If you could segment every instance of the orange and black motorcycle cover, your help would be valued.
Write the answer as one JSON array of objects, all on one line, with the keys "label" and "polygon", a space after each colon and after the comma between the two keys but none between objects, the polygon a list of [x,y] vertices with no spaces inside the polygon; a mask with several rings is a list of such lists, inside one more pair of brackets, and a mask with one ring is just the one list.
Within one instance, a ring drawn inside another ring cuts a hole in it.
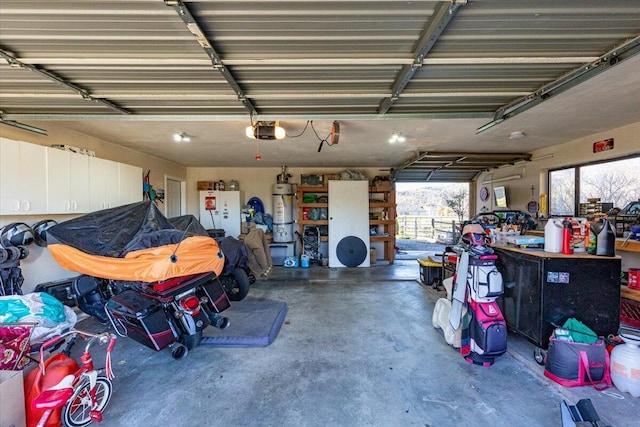
[{"label": "orange and black motorcycle cover", "polygon": [[171,278],[209,272],[219,275],[224,267],[224,256],[215,240],[207,236],[177,229],[160,212],[155,204],[149,200],[91,213],[56,225],[47,230],[48,247],[53,257],[63,268],[91,276],[108,279],[132,281],[153,282]]}]

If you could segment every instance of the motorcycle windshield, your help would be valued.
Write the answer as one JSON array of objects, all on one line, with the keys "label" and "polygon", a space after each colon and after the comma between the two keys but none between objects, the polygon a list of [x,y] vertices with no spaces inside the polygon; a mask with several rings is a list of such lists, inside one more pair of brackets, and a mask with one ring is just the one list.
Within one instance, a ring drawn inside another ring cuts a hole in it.
[{"label": "motorcycle windshield", "polygon": [[224,265],[224,257],[215,240],[207,236],[177,229],[160,212],[154,202],[147,201],[94,212],[56,225],[47,230],[48,248],[54,258],[63,268],[96,277],[109,279],[151,282],[176,277],[208,272],[213,272],[218,276]]}]

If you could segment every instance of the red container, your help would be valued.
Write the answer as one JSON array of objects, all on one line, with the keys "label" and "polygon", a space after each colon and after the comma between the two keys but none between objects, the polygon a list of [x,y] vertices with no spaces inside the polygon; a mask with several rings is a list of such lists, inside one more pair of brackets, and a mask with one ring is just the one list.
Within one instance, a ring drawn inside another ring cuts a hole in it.
[{"label": "red container", "polygon": [[640,290],[640,268],[629,268],[628,270],[628,274],[627,285],[629,289],[633,289]]}]

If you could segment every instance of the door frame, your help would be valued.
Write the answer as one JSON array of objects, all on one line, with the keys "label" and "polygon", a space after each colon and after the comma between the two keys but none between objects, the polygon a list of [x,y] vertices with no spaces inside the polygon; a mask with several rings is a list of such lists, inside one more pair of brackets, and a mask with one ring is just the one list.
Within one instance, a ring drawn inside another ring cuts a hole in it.
[{"label": "door frame", "polygon": [[[175,181],[180,182],[181,199],[180,202],[180,212],[183,216],[186,212],[186,180],[180,178],[165,174],[164,178],[165,200],[167,196],[167,192],[168,182],[169,179]],[[167,203],[164,203],[164,215],[167,216]]]}]

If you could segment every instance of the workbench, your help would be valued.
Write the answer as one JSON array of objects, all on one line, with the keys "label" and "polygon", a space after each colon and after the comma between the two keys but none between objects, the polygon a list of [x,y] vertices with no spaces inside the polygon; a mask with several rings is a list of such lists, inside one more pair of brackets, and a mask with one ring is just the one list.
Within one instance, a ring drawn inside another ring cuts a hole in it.
[{"label": "workbench", "polygon": [[597,256],[580,253],[569,255],[545,252],[541,250],[530,250],[501,245],[492,246],[498,256],[497,265],[503,276],[505,293],[499,300],[508,327],[543,349],[548,348],[549,338],[555,327],[564,323],[567,318],[573,317],[581,321],[599,335],[617,334],[620,322],[620,293],[621,257],[617,256],[611,257]]}]

